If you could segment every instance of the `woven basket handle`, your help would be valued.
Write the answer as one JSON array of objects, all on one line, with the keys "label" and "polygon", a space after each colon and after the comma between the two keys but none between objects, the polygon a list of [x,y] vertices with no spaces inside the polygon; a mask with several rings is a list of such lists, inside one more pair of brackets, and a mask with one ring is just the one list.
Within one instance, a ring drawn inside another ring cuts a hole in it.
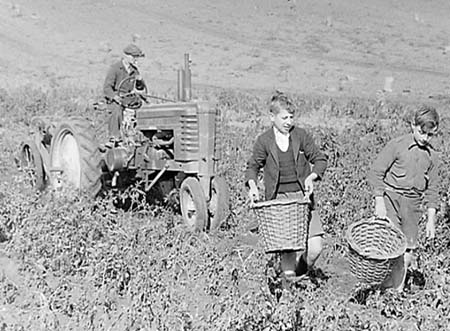
[{"label": "woven basket handle", "polygon": [[380,217],[374,216],[372,217],[368,220],[373,221],[385,221],[392,224],[393,223],[390,218],[386,217],[388,216],[384,217]]}]

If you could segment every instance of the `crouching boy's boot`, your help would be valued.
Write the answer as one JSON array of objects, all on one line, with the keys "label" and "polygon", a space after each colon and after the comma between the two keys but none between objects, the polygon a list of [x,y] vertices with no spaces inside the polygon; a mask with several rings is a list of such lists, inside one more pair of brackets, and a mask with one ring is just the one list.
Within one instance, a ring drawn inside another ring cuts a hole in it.
[{"label": "crouching boy's boot", "polygon": [[308,265],[306,261],[306,254],[304,253],[300,255],[297,262],[295,271],[296,275],[297,276],[301,276],[307,274],[308,270]]},{"label": "crouching boy's boot", "polygon": [[393,266],[391,272],[381,284],[381,288],[384,289],[392,288],[398,292],[402,292],[404,287],[405,279],[406,279],[407,267],[405,263],[405,259],[407,254],[409,253],[405,253],[405,254],[399,257],[393,261]]}]

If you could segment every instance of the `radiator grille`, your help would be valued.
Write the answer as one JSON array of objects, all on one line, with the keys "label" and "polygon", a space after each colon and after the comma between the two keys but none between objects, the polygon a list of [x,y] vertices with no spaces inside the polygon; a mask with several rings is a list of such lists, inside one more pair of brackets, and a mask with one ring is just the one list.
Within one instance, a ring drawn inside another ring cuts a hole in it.
[{"label": "radiator grille", "polygon": [[199,149],[199,129],[197,117],[194,113],[194,115],[181,115],[180,121],[181,125],[180,151],[190,153],[198,153]]}]

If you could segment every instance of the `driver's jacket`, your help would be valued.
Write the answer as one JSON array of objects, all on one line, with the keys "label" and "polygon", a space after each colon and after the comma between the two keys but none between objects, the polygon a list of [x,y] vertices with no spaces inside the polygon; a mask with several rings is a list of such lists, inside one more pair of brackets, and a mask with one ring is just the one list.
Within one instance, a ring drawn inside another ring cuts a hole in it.
[{"label": "driver's jacket", "polygon": [[[139,73],[138,69],[130,66],[130,72],[128,72],[124,65],[122,60],[112,64],[108,71],[104,82],[103,89],[105,98],[108,102],[112,102],[114,96],[118,95],[119,93],[118,89],[121,82],[125,79],[131,77],[136,77]],[[121,86],[121,93],[124,94],[133,90],[133,80],[130,80],[128,83]]]}]

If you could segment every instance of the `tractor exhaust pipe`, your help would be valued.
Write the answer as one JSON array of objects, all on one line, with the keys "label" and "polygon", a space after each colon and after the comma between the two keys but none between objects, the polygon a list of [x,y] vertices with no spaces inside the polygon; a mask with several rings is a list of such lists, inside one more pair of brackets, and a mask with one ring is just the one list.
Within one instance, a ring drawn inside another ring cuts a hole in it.
[{"label": "tractor exhaust pipe", "polygon": [[184,61],[185,59],[184,66],[184,71],[185,69],[184,78],[184,88],[185,94],[184,92],[185,101],[190,101],[191,99],[191,79],[190,60],[189,55],[187,52],[184,56]]},{"label": "tractor exhaust pipe", "polygon": [[184,91],[184,85],[183,87],[184,81],[184,72],[183,68],[179,68],[178,70],[177,85],[177,100],[180,101],[184,101],[184,95],[183,97]]},{"label": "tractor exhaust pipe", "polygon": [[185,52],[184,57],[184,68],[180,68],[178,71],[177,84],[177,97],[179,101],[190,101],[191,99],[191,78],[190,61],[189,54]]}]

